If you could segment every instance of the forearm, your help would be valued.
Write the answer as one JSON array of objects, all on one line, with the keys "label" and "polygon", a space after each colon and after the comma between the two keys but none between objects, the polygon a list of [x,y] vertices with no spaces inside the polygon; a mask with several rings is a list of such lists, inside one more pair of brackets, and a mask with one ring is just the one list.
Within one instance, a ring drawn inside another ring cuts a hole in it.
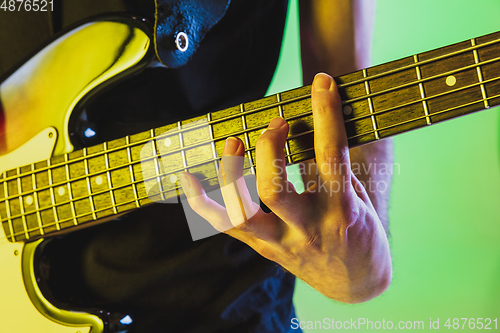
[{"label": "forearm", "polygon": [[323,1],[299,0],[302,71],[304,84],[310,84],[317,72],[325,72],[335,77],[355,71],[370,66],[370,54],[374,19],[375,1],[353,0],[329,0]]}]

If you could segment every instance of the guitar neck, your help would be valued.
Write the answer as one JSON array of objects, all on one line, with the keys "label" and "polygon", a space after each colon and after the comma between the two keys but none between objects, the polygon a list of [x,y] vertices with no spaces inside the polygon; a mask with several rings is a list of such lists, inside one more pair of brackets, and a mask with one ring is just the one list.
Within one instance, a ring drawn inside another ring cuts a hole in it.
[{"label": "guitar neck", "polygon": [[[273,117],[282,116],[290,125],[290,132],[285,147],[287,163],[292,164],[314,157],[313,140],[313,124],[310,97],[310,85],[195,118],[129,136],[7,171],[0,176],[0,216],[5,233],[10,241],[32,240],[84,225],[156,202],[175,202],[182,192],[177,176],[184,171],[198,174],[207,190],[217,185],[217,170],[225,139],[231,136],[239,137],[245,144],[248,170],[254,171],[256,141]],[[500,32],[498,32],[334,78],[339,88],[349,146],[354,147],[500,104]]]}]

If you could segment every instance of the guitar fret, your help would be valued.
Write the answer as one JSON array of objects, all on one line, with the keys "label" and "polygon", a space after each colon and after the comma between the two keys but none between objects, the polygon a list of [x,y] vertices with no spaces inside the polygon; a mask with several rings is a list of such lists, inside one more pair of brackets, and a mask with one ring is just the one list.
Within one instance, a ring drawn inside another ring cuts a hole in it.
[{"label": "guitar fret", "polygon": [[111,177],[109,169],[110,165],[109,164],[109,156],[107,152],[107,148],[108,148],[107,142],[104,142],[103,144],[106,173],[110,195],[111,202],[113,207],[113,213],[116,214],[118,213],[117,210],[115,198],[114,193],[112,188]]},{"label": "guitar fret", "polygon": [[[21,178],[19,177],[17,177],[16,182],[17,180],[18,192],[20,196],[21,196],[23,192],[22,189]],[[20,168],[16,168],[17,170],[17,175],[20,175]]]},{"label": "guitar fret", "polygon": [[[78,221],[76,215],[76,210],[73,198],[72,190],[70,180],[69,182],[70,176],[69,170],[69,166],[66,162],[65,167],[66,178],[67,184],[66,182],[68,192],[68,196],[74,222],[74,225],[78,225]],[[48,169],[49,177],[49,185],[51,189],[52,187],[51,183],[50,185],[51,179],[50,172],[50,168]],[[50,167],[50,159],[48,162],[48,166]],[[67,161],[67,157],[66,155],[65,161]]]},{"label": "guitar fret", "polygon": [[72,213],[74,224],[74,225],[78,225],[78,221],[76,217],[76,210],[75,205],[73,199],[73,195],[72,195],[70,183],[68,181],[67,185],[68,195],[70,206]]},{"label": "guitar fret", "polygon": [[207,114],[207,118],[209,129],[209,133],[211,142],[211,146],[213,154],[214,162],[215,169],[217,174],[219,173],[218,156],[216,148],[214,139],[214,135],[213,126],[210,124],[212,120],[212,114],[210,113]]},{"label": "guitar fret", "polygon": [[92,214],[92,218],[95,220],[97,219],[95,207],[95,204],[93,199],[90,181],[89,174],[88,162],[87,158],[85,158],[87,155],[87,149],[83,147],[83,151],[84,161],[83,159],[84,164],[85,176],[89,198],[89,202]]},{"label": "guitar fret", "polygon": [[[417,79],[419,82],[419,86],[420,92],[422,99],[422,103],[427,124],[427,125],[431,125],[432,124],[431,120],[429,116],[428,106],[424,90],[423,83],[419,81],[421,81],[421,75],[420,66],[417,65],[415,68],[416,69]],[[418,55],[414,55],[414,62],[417,63],[419,62],[418,57]]]},{"label": "guitar fret", "polygon": [[136,207],[140,208],[140,204],[138,198],[138,194],[133,170],[131,153],[130,146],[130,136],[126,136],[127,156],[132,184],[134,194],[134,198],[136,206]]},{"label": "guitar fret", "polygon": [[[290,147],[288,139],[288,137],[285,141],[285,147],[286,157],[289,165],[293,163],[290,152]],[[279,115],[280,117],[284,118],[283,108],[282,105],[281,94],[279,93],[276,94],[277,99]]]},{"label": "guitar fret", "polygon": [[[35,173],[31,173],[32,178],[33,190],[34,190],[33,194],[35,207],[36,211],[37,221],[39,226],[40,232],[41,237],[45,234],[42,223],[41,218],[39,200],[38,196],[36,180]],[[35,168],[34,164],[31,164],[31,170],[35,170]]]},{"label": "guitar fret", "polygon": [[256,174],[255,165],[253,158],[253,157],[250,150],[247,153],[248,158],[250,162],[250,166],[251,172],[252,174]]},{"label": "guitar fret", "polygon": [[187,172],[187,161],[185,153],[184,144],[184,140],[182,134],[182,125],[180,121],[178,122],[179,136],[179,143],[181,151],[181,155],[184,169],[185,172]]},{"label": "guitar fret", "polygon": [[25,239],[29,239],[28,227],[27,226],[25,213],[23,205],[23,201],[22,196],[19,196],[20,208],[21,217],[24,231],[25,237]]},{"label": "guitar fret", "polygon": [[[29,235],[28,230],[25,213],[24,206],[24,202],[22,194],[22,190],[21,179],[20,176],[17,180],[18,190],[19,196],[20,210],[21,216],[24,232],[26,239],[29,239]],[[20,169],[18,166],[17,170],[17,174],[20,175]]]},{"label": "guitar fret", "polygon": [[[368,96],[368,100],[369,110],[371,115],[372,123],[374,130],[375,137],[377,140],[380,139],[378,130],[377,128],[373,105],[372,98]],[[369,96],[371,94],[369,85],[368,81],[370,80],[366,80],[364,81],[366,94]],[[367,73],[366,69],[362,69],[363,77],[367,79]]]},{"label": "guitar fret", "polygon": [[12,218],[10,210],[10,200],[8,199],[7,198],[9,194],[8,190],[7,181],[4,181],[3,186],[4,184],[5,202],[7,219],[9,227],[11,238],[11,239],[14,243],[16,241],[13,224]]},{"label": "guitar fret", "polygon": [[[150,140],[152,147],[153,158],[155,166],[156,177],[158,182],[160,194],[161,196],[161,200],[164,201],[166,200],[163,185],[161,179],[161,174],[162,174],[160,169],[158,156],[157,151],[157,147],[155,138],[154,140]],[[150,134],[153,139],[154,137],[154,129],[151,129]]]},{"label": "guitar fret", "polygon": [[[473,54],[475,63],[477,66],[476,68],[479,82],[481,83],[480,86],[481,91],[484,102],[484,106],[488,109],[490,107],[488,101],[486,91],[484,86],[482,82],[483,82],[483,78],[481,68],[479,64],[479,58],[478,54],[477,49],[473,49]],[[474,37],[472,40],[471,38],[471,44],[472,46],[476,46],[476,42]]]},{"label": "guitar fret", "polygon": [[[52,169],[49,168],[47,174],[48,174],[49,190],[51,200],[52,210],[54,217],[55,224],[56,228],[56,230],[60,230],[60,226],[55,203],[55,197],[53,188]],[[69,167],[67,163],[65,164],[67,178],[68,180],[69,172]],[[69,161],[68,160],[68,155],[66,154],[64,156],[65,158],[65,162]],[[49,159],[48,163],[49,167],[51,165]],[[42,223],[43,225],[43,220]]]},{"label": "guitar fret", "polygon": [[245,112],[245,108],[243,103],[241,103],[240,106],[240,111],[242,114],[241,119],[242,117],[242,121],[244,134],[245,143],[247,151],[247,155],[250,161],[251,170],[252,174],[256,174],[254,164],[250,149],[250,141],[247,129],[246,119],[244,114]]}]

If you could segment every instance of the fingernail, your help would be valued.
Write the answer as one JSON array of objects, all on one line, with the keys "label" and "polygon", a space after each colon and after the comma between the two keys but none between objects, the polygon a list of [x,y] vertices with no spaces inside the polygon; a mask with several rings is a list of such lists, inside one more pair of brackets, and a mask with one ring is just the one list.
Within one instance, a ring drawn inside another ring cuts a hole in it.
[{"label": "fingernail", "polygon": [[179,176],[179,179],[181,183],[182,187],[184,191],[185,192],[189,192],[191,186],[191,182],[189,178],[183,173],[182,172]]},{"label": "fingernail", "polygon": [[240,141],[234,137],[229,137],[226,141],[225,146],[223,151],[223,155],[235,155],[239,147],[240,143]]},{"label": "fingernail", "polygon": [[330,90],[333,84],[333,80],[332,77],[324,73],[317,73],[315,77],[313,83],[313,89],[317,91],[320,90]]},{"label": "fingernail", "polygon": [[285,120],[281,117],[277,117],[273,119],[272,119],[268,127],[268,129],[274,129],[279,128],[285,124]]}]

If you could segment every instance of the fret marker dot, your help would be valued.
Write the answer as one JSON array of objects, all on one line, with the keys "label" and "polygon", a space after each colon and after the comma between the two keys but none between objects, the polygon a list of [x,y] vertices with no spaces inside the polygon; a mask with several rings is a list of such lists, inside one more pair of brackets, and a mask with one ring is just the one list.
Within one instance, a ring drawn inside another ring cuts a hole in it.
[{"label": "fret marker dot", "polygon": [[61,197],[62,196],[65,194],[65,188],[63,187],[59,187],[58,189],[58,193]]},{"label": "fret marker dot", "polygon": [[177,179],[177,178],[173,173],[170,177],[170,181],[173,183],[175,183]]},{"label": "fret marker dot", "polygon": [[27,205],[31,205],[33,202],[33,197],[31,196],[27,196],[26,199],[26,203]]},{"label": "fret marker dot", "polygon": [[446,84],[449,86],[453,86],[455,85],[457,80],[456,79],[453,75],[451,75],[446,78]]},{"label": "fret marker dot", "polygon": [[97,176],[99,177],[96,177],[95,181],[97,185],[101,185],[103,182],[103,178],[101,176]]},{"label": "fret marker dot", "polygon": [[166,138],[164,141],[164,145],[167,147],[169,147],[171,144],[171,140],[170,138]]},{"label": "fret marker dot", "polygon": [[345,105],[343,108],[343,112],[346,116],[347,115],[351,114],[352,111],[352,107],[349,105]]}]

